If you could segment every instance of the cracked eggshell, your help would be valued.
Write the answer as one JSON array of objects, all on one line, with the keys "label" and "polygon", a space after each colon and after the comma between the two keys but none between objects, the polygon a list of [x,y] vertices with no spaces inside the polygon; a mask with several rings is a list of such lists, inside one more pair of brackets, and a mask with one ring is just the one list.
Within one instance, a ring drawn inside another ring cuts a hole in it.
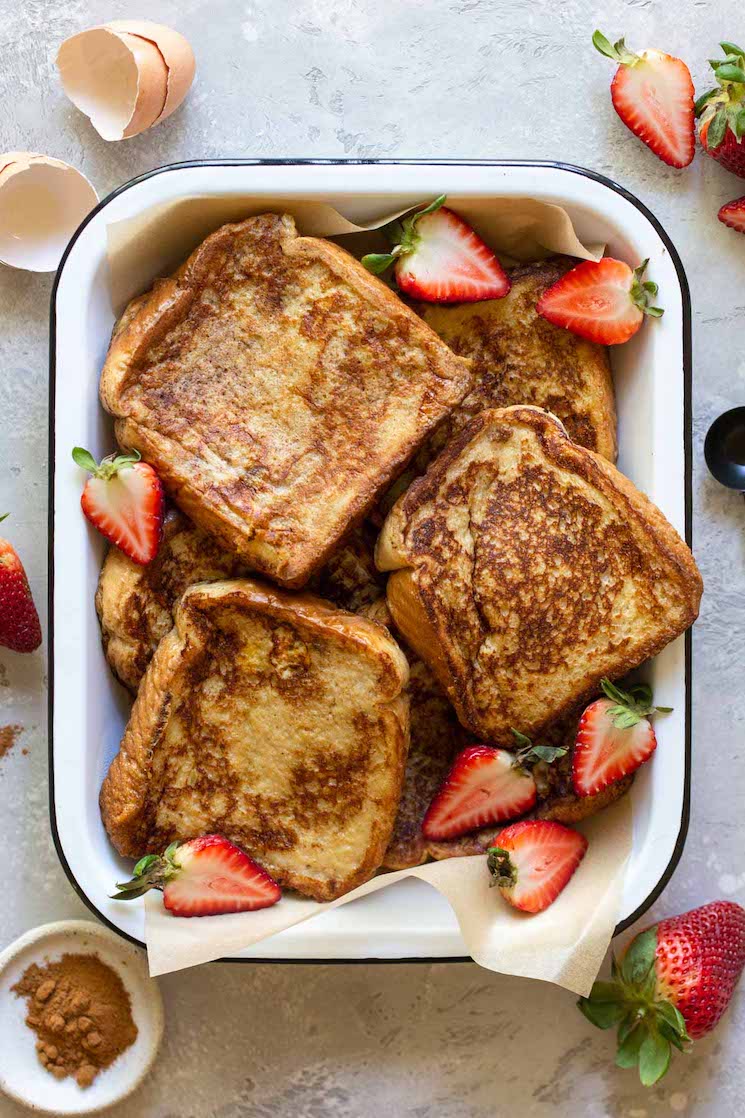
[{"label": "cracked eggshell", "polygon": [[169,28],[146,21],[113,21],[73,36],[62,43],[57,56],[57,63],[64,90],[75,106],[83,112],[104,139],[114,141],[132,137],[158,123],[175,110],[186,95],[194,74],[194,55],[185,38]]},{"label": "cracked eggshell", "polygon": [[196,65],[194,53],[188,40],[180,33],[166,26],[148,21],[134,20],[114,20],[107,23],[107,27],[147,40],[156,46],[164,60],[168,71],[166,99],[163,110],[154,123],[158,124],[169,116],[181,105],[189,90],[194,78]]},{"label": "cracked eggshell", "polygon": [[34,153],[9,152],[0,155],[0,262],[19,269],[40,272],[55,271],[69,240],[84,218],[98,202],[97,194],[90,182],[76,169],[61,161]]}]

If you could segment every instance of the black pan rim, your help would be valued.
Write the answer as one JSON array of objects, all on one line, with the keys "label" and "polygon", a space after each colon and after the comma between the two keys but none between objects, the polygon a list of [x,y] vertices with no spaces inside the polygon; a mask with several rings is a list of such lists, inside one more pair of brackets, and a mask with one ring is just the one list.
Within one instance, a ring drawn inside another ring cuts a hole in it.
[{"label": "black pan rim", "polygon": [[[185,161],[156,167],[126,182],[106,196],[86,217],[68,243],[57,271],[51,293],[49,363],[50,387],[49,393],[48,570],[48,700],[47,705],[49,796],[50,827],[57,856],[73,889],[92,914],[102,923],[124,939],[141,948],[147,945],[120,928],[101,913],[79,884],[66,858],[57,827],[54,787],[54,752],[53,729],[54,691],[54,539],[56,355],[56,296],[63,270],[71,251],[82,232],[94,217],[118,196],[140,183],[161,174],[197,167],[262,166],[317,166],[386,165],[390,166],[541,167],[561,170],[594,180],[619,195],[641,212],[661,239],[675,268],[680,286],[682,303],[684,400],[683,432],[684,454],[685,540],[690,548],[693,544],[692,521],[692,336],[690,290],[682,261],[669,235],[654,214],[634,194],[599,172],[571,164],[551,160],[406,158],[400,159],[265,158],[223,158]],[[692,635],[689,629],[685,635],[685,772],[680,826],[671,857],[657,883],[637,909],[615,927],[614,937],[628,929],[653,905],[669,882],[681,858],[687,836],[690,817],[692,751]],[[421,963],[430,965],[472,961],[471,956],[417,957],[412,958],[256,959],[233,957],[215,960],[219,962],[250,964],[333,965]]]}]

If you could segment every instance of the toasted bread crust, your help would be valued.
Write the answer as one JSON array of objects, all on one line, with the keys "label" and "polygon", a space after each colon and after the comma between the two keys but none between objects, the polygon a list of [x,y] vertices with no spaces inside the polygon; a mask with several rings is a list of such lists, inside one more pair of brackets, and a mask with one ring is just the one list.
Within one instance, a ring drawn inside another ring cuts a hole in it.
[{"label": "toasted bread crust", "polygon": [[388,582],[388,600],[394,620],[409,644],[428,662],[448,693],[465,728],[493,743],[510,745],[512,725],[532,737],[594,693],[602,677],[619,678],[654,655],[695,621],[703,585],[691,552],[659,510],[605,459],[571,442],[558,421],[548,413],[528,406],[486,411],[473,419],[392,509],[379,539],[375,558],[380,569],[394,572]]},{"label": "toasted bread crust", "polygon": [[101,788],[100,804],[103,821],[116,850],[131,858],[203,832],[219,831],[251,853],[280,883],[318,900],[332,900],[369,878],[382,863],[398,805],[408,745],[408,705],[404,692],[408,671],[402,651],[380,625],[331,608],[309,594],[288,595],[247,579],[196,585],[185,593],[177,609],[175,627],[161,642],[143,679],[121,747]]},{"label": "toasted bread crust", "polygon": [[148,299],[129,314],[114,337],[101,375],[100,396],[104,407],[116,417],[116,436],[122,446],[136,448],[158,471],[168,493],[186,514],[254,569],[287,586],[299,587],[323,564],[345,532],[359,521],[433,428],[467,392],[471,378],[469,362],[456,356],[418,316],[344,250],[324,240],[297,237],[292,217],[266,214],[219,230],[203,241],[174,278],[157,283]]},{"label": "toasted bread crust", "polygon": [[102,566],[95,598],[105,656],[115,677],[132,692],[136,693],[143,675],[160,641],[172,628],[175,604],[183,592],[194,583],[235,577],[247,573],[238,560],[176,510],[170,509],[166,516],[161,543],[156,557],[146,566],[136,564],[115,546],[109,547]]}]

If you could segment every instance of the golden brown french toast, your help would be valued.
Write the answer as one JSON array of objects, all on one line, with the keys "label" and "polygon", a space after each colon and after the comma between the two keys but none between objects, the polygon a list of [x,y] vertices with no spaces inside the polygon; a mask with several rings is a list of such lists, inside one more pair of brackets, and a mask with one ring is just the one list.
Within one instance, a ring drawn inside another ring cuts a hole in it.
[{"label": "golden brown french toast", "polygon": [[417,458],[425,466],[472,417],[485,409],[523,404],[537,406],[553,412],[562,422],[572,440],[614,462],[617,454],[615,400],[607,349],[553,325],[537,313],[536,306],[543,292],[578,263],[570,257],[556,256],[543,261],[521,265],[509,271],[512,287],[505,298],[458,305],[422,305],[417,308],[425,320],[456,353],[473,359],[474,384],[467,396],[432,436]]},{"label": "golden brown french toast", "polygon": [[128,310],[114,335],[101,376],[100,393],[104,407],[116,418],[116,435],[122,447],[135,448],[157,470],[169,495],[185,513],[250,567],[287,586],[302,586],[399,472],[425,438],[464,396],[471,382],[470,363],[459,357],[409,308],[347,252],[329,241],[297,236],[292,217],[266,213],[218,230],[207,238],[172,279],[158,282],[147,300]]},{"label": "golden brown french toast", "polygon": [[174,841],[217,831],[247,850],[279,883],[319,900],[333,900],[370,877],[381,864],[389,840],[400,795],[408,744],[408,705],[404,693],[408,672],[405,658],[384,627],[332,608],[310,595],[282,593],[251,579],[194,585],[179,601],[174,628],[160,643],[141,684],[122,743],[101,789],[102,820],[117,851],[133,858]]},{"label": "golden brown french toast", "polygon": [[95,602],[101,628],[104,652],[114,675],[131,691],[136,693],[142,677],[159,642],[172,629],[175,604],[183,592],[194,583],[228,578],[246,573],[245,568],[234,555],[176,510],[172,508],[166,515],[161,543],[156,558],[146,565],[136,564],[114,545],[109,547],[100,573]]},{"label": "golden brown french toast", "polygon": [[595,693],[603,676],[616,680],[659,651],[691,625],[697,614],[703,584],[690,551],[659,510],[604,458],[572,442],[555,416],[530,406],[485,411],[473,419],[398,501],[384,524],[375,555],[379,568],[392,572],[387,585],[388,603],[397,629],[433,670],[451,698],[462,724],[485,741],[510,746],[513,726],[532,738]]}]

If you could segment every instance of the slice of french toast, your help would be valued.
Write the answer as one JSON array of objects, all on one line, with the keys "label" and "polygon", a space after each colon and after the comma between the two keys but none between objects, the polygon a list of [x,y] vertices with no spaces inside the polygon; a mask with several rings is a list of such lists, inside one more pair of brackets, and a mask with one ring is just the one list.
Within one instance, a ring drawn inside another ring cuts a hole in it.
[{"label": "slice of french toast", "polygon": [[399,802],[408,745],[407,663],[403,654],[383,626],[333,608],[308,594],[287,594],[246,578],[193,586],[178,602],[174,629],[161,641],[142,682],[119,750],[102,785],[100,800],[103,821],[116,850],[130,858],[160,850],[173,840],[219,831],[256,859],[279,883],[318,900],[332,900],[369,878],[382,864]]},{"label": "slice of french toast", "polygon": [[470,361],[456,356],[428,325],[346,251],[327,240],[298,236],[291,216],[268,213],[217,230],[200,245],[173,278],[157,282],[148,297],[131,305],[115,331],[101,376],[100,395],[104,407],[114,416],[119,445],[138,450],[155,468],[177,506],[251,568],[286,586],[302,587],[393,480],[426,437],[463,397],[471,384]]},{"label": "slice of french toast", "polygon": [[386,597],[397,629],[434,671],[452,701],[462,725],[488,743],[510,746],[513,726],[532,738],[595,693],[602,677],[618,679],[657,653],[692,624],[698,612],[703,583],[689,549],[662,514],[628,479],[600,456],[571,442],[558,419],[534,407],[486,410],[472,420],[395,505],[385,523],[375,552],[379,568],[390,571]]}]

